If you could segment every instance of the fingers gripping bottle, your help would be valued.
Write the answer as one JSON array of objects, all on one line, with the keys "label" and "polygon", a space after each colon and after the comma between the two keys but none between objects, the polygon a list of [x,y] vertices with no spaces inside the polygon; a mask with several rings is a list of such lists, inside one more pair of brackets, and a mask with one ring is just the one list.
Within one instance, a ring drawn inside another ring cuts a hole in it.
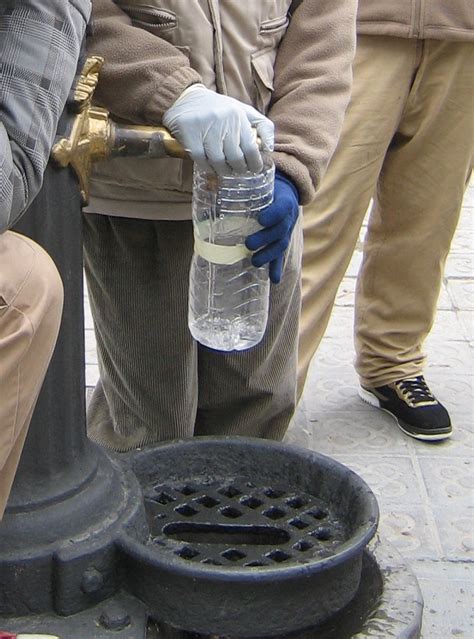
[{"label": "fingers gripping bottle", "polygon": [[274,164],[265,158],[263,170],[257,174],[249,172],[239,175],[220,176],[194,168],[192,211],[195,243],[190,272],[189,295],[189,328],[194,338],[203,345],[221,351],[245,350],[259,343],[263,337],[267,324],[269,300],[269,288],[268,265],[258,268],[251,265],[251,253],[245,246],[246,237],[261,228],[257,220],[260,210],[272,203],[274,186]]}]

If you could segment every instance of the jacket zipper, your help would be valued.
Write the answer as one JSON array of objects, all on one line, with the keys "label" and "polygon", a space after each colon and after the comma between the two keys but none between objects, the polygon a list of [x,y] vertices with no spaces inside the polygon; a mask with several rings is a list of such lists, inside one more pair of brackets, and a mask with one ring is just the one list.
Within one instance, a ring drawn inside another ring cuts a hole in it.
[{"label": "jacket zipper", "polygon": [[165,28],[171,26],[173,26],[177,23],[176,16],[170,12],[164,10],[156,9],[152,7],[143,7],[131,5],[119,5],[133,20],[133,16],[137,16],[141,15],[145,18],[150,17],[154,19],[157,19],[158,23],[154,22],[150,23],[145,20],[141,23],[157,27],[161,27]]},{"label": "jacket zipper", "polygon": [[424,3],[424,0],[414,0],[415,4],[414,17],[414,21],[412,33],[412,37],[419,38],[422,31],[422,11]]}]

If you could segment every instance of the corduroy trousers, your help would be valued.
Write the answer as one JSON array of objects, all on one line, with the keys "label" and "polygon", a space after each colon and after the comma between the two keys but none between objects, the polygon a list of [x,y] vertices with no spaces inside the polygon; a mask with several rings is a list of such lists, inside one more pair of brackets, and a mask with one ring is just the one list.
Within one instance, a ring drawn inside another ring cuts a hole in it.
[{"label": "corduroy trousers", "polygon": [[0,235],[0,520],[3,514],[36,402],[55,344],[62,314],[63,290],[60,277],[51,258],[32,240],[16,233],[8,231]]},{"label": "corduroy trousers", "polygon": [[88,432],[91,440],[118,451],[124,451],[159,441],[203,435],[230,435],[282,439],[295,408],[302,241],[301,225],[297,225],[287,257],[282,282],[271,286],[269,321],[263,341],[247,351],[223,353],[204,348],[192,339],[187,323],[187,307],[189,268],[193,249],[192,221],[153,221],[109,216],[84,213],[84,248],[86,273],[97,344],[100,379],[93,393],[88,409]]},{"label": "corduroy trousers", "polygon": [[421,40],[359,35],[355,62],[353,91],[338,146],[313,203],[304,209],[304,247],[302,285],[302,312],[300,329],[298,391],[302,392],[309,365],[328,324],[338,287],[351,259],[368,206],[373,201],[363,248],[363,260],[357,279],[354,330],[356,356],[355,367],[363,385],[375,387],[420,374],[424,365],[423,343],[433,324],[446,259],[458,220],[465,188],[472,168],[473,148],[474,43]]}]

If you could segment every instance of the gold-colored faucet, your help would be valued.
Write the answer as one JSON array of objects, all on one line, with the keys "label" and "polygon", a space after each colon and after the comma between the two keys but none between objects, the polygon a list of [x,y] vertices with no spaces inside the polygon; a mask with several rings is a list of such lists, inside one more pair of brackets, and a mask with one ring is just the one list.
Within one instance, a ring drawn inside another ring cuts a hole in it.
[{"label": "gold-colored faucet", "polygon": [[74,104],[76,113],[69,136],[58,140],[53,147],[51,157],[62,167],[71,166],[77,175],[84,205],[89,201],[89,181],[92,163],[109,157],[124,156],[135,156],[155,158],[164,157],[188,157],[185,150],[166,128],[157,126],[144,126],[124,124],[111,120],[108,110],[92,105],[92,99],[98,80],[100,70],[103,64],[103,58],[91,55],[86,61],[74,92]]}]

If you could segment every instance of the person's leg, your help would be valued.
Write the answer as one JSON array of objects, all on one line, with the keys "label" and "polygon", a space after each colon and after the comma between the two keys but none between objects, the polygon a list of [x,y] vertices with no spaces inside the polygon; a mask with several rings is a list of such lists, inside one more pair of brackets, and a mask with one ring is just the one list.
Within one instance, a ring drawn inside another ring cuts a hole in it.
[{"label": "person's leg", "polygon": [[54,264],[44,250],[30,239],[12,232],[0,234],[0,457],[0,515],[1,519],[13,481],[33,411],[55,344],[61,319],[63,296],[62,282]]},{"label": "person's leg", "polygon": [[472,69],[474,47],[468,43],[426,41],[420,44],[420,62],[397,133],[388,151],[378,185],[377,195],[364,246],[364,259],[359,273],[356,300],[355,341],[357,355],[356,366],[363,388],[379,388],[407,378],[412,379],[421,375],[425,360],[422,346],[434,319],[444,266],[458,219],[467,178],[472,166],[473,141],[472,96],[474,87]]},{"label": "person's leg", "polygon": [[278,440],[283,438],[295,408],[298,329],[300,306],[300,282],[302,243],[301,224],[295,226],[290,249],[288,251],[281,283],[271,286],[268,324],[262,341],[257,345],[245,351],[229,353],[221,353],[200,347],[198,352],[199,396],[195,435],[251,436]]},{"label": "person's leg", "polygon": [[168,439],[189,437],[193,434],[197,397],[197,369],[196,348],[187,326],[187,299],[189,266],[193,243],[191,222],[160,222],[84,214],[84,243],[85,267],[96,336],[99,361],[100,381],[93,394],[88,410],[88,434],[95,442],[122,451]]},{"label": "person's leg", "polygon": [[339,143],[313,203],[304,208],[304,245],[302,283],[302,303],[298,371],[298,390],[301,394],[311,360],[318,347],[329,321],[338,287],[350,261],[369,202],[375,191],[376,182],[388,147],[397,127],[410,86],[415,62],[415,43],[405,47],[397,39],[374,36],[359,36],[354,67],[354,80],[351,101],[347,110]]}]

